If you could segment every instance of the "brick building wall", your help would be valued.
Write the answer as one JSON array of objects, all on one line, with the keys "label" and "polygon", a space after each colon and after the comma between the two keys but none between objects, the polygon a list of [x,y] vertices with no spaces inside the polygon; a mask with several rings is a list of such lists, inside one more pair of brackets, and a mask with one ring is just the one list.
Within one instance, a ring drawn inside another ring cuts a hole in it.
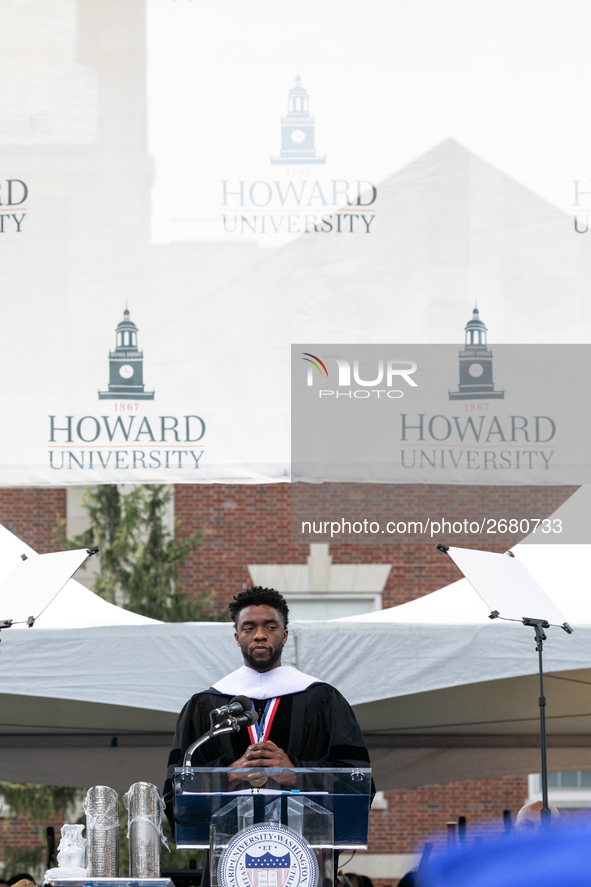
[{"label": "brick building wall", "polygon": [[[216,611],[224,610],[233,594],[252,583],[247,564],[305,564],[309,551],[309,544],[292,544],[290,530],[290,484],[254,485],[213,485],[184,485],[175,487],[175,515],[180,521],[180,536],[198,529],[204,530],[202,545],[190,557],[180,576],[186,594],[200,596],[205,589],[212,594]],[[461,574],[449,558],[442,557],[435,544],[423,539],[419,542],[370,545],[331,543],[330,550],[334,564],[371,563],[391,563],[392,567],[383,595],[383,607],[394,606],[431,592],[460,578]],[[544,518],[557,509],[578,488],[574,487],[503,487],[432,485],[396,485],[396,498],[401,510],[408,514],[422,510],[424,502],[429,502],[432,515],[456,513],[470,506],[480,508],[483,514],[501,508],[507,516],[533,515]],[[346,485],[327,485],[334,499],[346,495]],[[492,536],[487,549],[505,551],[508,546],[506,542],[496,543]],[[322,541],[310,536],[310,542]]]},{"label": "brick building wall", "polygon": [[63,816],[41,826],[26,819],[26,818],[8,817],[0,817],[0,872],[6,879],[19,872],[25,871],[37,877],[45,871],[47,858],[46,828],[49,824],[54,827],[56,838],[56,846],[59,841],[61,827],[64,822]]},{"label": "brick building wall", "polygon": [[412,790],[398,790],[385,793],[388,803],[388,809],[372,811],[371,853],[407,853],[416,847],[420,848],[427,836],[444,832],[448,821],[456,820],[465,815],[470,833],[483,834],[482,828],[494,823],[497,829],[502,831],[503,812],[506,808],[512,811],[513,817],[528,797],[528,777],[498,777],[476,782],[468,781],[427,786]]},{"label": "brick building wall", "polygon": [[16,487],[14,488],[0,488],[0,523],[41,554],[59,550],[59,546],[56,539],[56,530],[59,520],[66,518],[66,490],[62,488],[34,488]]},{"label": "brick building wall", "polygon": [[[437,845],[446,844],[446,823],[465,816],[467,824],[467,839],[470,843],[478,835],[487,838],[500,834],[503,830],[503,810],[510,810],[514,819],[516,813],[528,798],[527,777],[499,777],[476,782],[469,781],[427,786],[414,790],[399,790],[385,793],[389,807],[384,810],[372,810],[370,817],[370,840],[368,853],[399,854],[421,853],[427,840]],[[360,851],[350,863],[345,863],[343,870],[352,872],[362,867],[363,855]],[[397,877],[373,879],[374,887],[391,887],[399,882]]]}]

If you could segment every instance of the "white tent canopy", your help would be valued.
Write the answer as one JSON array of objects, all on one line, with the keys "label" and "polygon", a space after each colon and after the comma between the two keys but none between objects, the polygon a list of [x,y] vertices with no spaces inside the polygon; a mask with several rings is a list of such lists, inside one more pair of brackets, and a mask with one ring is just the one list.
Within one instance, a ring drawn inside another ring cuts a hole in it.
[{"label": "white tent canopy", "polygon": [[[337,686],[354,706],[370,746],[378,787],[383,789],[489,776],[535,772],[538,768],[537,662],[532,630],[518,624],[491,621],[477,594],[462,580],[412,603],[365,616],[326,623],[293,623],[285,661]],[[112,607],[72,580],[67,587],[72,597],[64,615],[67,627],[45,627],[42,618],[31,631],[2,631],[0,718],[0,779],[82,785],[100,781],[122,789],[138,778],[161,783],[176,715],[188,697],[239,665],[239,655],[229,623],[163,624],[114,608],[95,611],[93,626],[86,604],[89,595],[104,608]],[[591,769],[591,700],[591,628],[585,567],[590,547],[519,546],[514,550],[564,612],[576,631],[570,636],[552,627],[545,648],[550,766],[554,769]],[[72,612],[78,614],[82,627],[74,627]],[[44,616],[63,599],[65,589]]]}]

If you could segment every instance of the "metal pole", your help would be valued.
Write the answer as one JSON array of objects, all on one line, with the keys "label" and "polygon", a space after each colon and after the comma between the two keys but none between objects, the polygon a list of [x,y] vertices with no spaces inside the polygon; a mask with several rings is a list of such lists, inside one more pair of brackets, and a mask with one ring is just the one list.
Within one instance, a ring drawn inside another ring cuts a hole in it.
[{"label": "metal pole", "polygon": [[539,671],[540,693],[539,699],[540,719],[541,751],[541,771],[542,793],[541,825],[543,829],[550,825],[551,817],[551,813],[548,802],[548,787],[547,754],[546,725],[545,716],[546,699],[544,694],[543,673],[543,638],[538,636],[537,650],[539,655]]},{"label": "metal pole", "polygon": [[[547,746],[545,713],[546,699],[544,694],[543,675],[543,643],[547,638],[544,629],[549,627],[549,623],[545,620],[529,618],[524,617],[522,620],[523,624],[534,628],[536,643],[535,649],[538,653],[540,694],[538,699],[540,715],[541,768],[542,795],[541,824],[542,831],[550,827],[551,813],[548,802]],[[565,623],[563,627],[567,630],[571,628]]]},{"label": "metal pole", "polygon": [[240,726],[233,717],[228,719],[231,723],[223,722],[224,726],[220,725],[212,730],[208,731],[204,734],[190,746],[186,750],[183,762],[183,768],[191,768],[191,761],[193,752],[202,745],[211,739],[219,735],[237,732],[240,730]]}]

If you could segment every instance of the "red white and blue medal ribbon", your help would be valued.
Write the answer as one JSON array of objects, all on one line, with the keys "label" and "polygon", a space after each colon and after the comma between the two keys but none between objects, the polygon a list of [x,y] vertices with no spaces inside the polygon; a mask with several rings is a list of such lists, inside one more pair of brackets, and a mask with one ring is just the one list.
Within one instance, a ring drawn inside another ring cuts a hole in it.
[{"label": "red white and blue medal ribbon", "polygon": [[[261,721],[248,727],[248,731],[252,745],[261,742],[267,742],[270,733],[272,725],[281,697],[276,697],[268,700]],[[252,708],[254,711],[254,703]]]}]

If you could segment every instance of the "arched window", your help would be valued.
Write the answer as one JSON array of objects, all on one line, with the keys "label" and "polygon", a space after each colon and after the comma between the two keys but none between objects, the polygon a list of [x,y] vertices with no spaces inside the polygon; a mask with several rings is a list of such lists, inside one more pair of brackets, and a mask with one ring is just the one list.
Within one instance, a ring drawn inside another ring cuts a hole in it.
[{"label": "arched window", "polygon": [[117,336],[117,347],[122,347],[123,345],[123,333],[118,331]]},{"label": "arched window", "polygon": [[485,330],[480,329],[468,329],[466,336],[466,344],[471,345],[481,345],[486,344]]}]

